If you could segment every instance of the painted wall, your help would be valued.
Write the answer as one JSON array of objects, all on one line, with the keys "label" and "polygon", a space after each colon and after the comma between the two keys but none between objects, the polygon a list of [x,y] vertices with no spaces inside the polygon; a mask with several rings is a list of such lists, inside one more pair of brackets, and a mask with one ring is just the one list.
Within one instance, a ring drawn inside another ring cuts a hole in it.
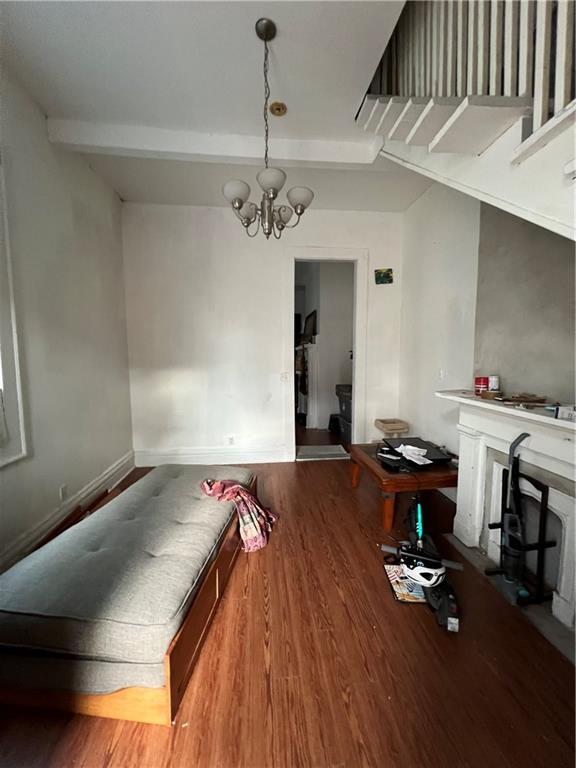
[{"label": "painted wall", "polygon": [[70,498],[131,450],[129,391],[121,251],[121,207],[117,196],[89,168],[81,157],[57,150],[48,143],[44,116],[15,81],[4,75],[2,85],[2,149],[5,168],[8,219],[14,277],[14,289],[22,362],[23,388],[30,452],[27,458],[0,469],[0,562],[5,562],[41,534],[46,521],[53,523],[64,512],[59,500],[59,487],[65,484]]},{"label": "painted wall", "polygon": [[320,428],[327,429],[330,415],[339,411],[338,400],[335,393],[335,384],[352,384],[352,362],[350,358],[350,351],[353,347],[354,293],[354,264],[329,262],[319,264],[319,334],[317,339],[319,371],[318,392],[318,421]]},{"label": "painted wall", "polygon": [[458,408],[434,396],[435,391],[443,389],[470,388],[473,375],[474,353],[474,333],[480,206],[478,201],[440,185],[433,185],[406,213],[404,219],[404,252],[402,290],[402,321],[400,355],[400,417],[410,422],[410,434],[424,437],[458,452]]},{"label": "painted wall", "polygon": [[293,318],[283,310],[293,299],[294,275],[287,267],[287,246],[304,246],[368,248],[371,274],[368,295],[366,414],[366,436],[375,436],[374,417],[398,415],[398,353],[400,321],[400,285],[375,286],[372,273],[373,268],[391,266],[399,276],[402,244],[402,217],[394,214],[309,210],[300,226],[280,241],[248,240],[229,210],[220,208],[128,204],[124,206],[124,252],[134,443],[137,462],[164,461],[233,461],[288,460],[294,452],[284,425],[294,418],[287,411],[286,387],[293,387],[284,349],[285,333],[292,334]]},{"label": "painted wall", "polygon": [[483,203],[480,221],[478,290],[476,322],[475,374],[500,374],[502,387],[508,392],[534,392],[567,403],[575,403],[574,379],[575,363],[575,249],[572,241]]}]

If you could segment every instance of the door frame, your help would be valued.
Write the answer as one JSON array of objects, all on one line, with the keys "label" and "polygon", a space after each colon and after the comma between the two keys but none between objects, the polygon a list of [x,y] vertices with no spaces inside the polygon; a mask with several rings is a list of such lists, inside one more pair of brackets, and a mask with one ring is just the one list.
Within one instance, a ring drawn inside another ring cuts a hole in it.
[{"label": "door frame", "polygon": [[369,249],[332,247],[289,246],[285,248],[284,301],[283,337],[284,381],[284,430],[287,461],[294,461],[296,455],[294,375],[294,301],[295,261],[338,262],[352,262],[354,266],[353,361],[352,434],[352,443],[365,443],[366,429],[367,357],[368,298],[368,273]]}]

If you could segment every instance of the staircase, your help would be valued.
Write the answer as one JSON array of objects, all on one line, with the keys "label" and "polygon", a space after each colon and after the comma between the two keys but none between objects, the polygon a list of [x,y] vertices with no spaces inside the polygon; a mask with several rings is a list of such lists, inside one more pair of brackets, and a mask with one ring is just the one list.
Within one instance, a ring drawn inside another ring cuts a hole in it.
[{"label": "staircase", "polygon": [[[407,2],[356,118],[357,125],[365,131],[382,136],[384,149],[392,142],[401,142],[408,146],[425,147],[428,152],[476,156],[482,154],[513,125],[522,119],[521,140],[511,153],[510,162],[517,166],[574,124],[576,109],[574,75],[574,0],[432,0],[427,2]],[[573,162],[566,165],[565,173],[574,175]]]}]

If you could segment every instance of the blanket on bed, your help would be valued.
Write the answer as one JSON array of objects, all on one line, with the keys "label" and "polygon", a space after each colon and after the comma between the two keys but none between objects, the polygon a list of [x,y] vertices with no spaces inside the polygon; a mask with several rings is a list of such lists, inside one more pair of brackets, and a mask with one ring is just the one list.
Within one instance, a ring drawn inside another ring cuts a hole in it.
[{"label": "blanket on bed", "polygon": [[245,488],[233,480],[217,480],[205,479],[201,485],[202,491],[207,495],[215,498],[219,501],[232,501],[235,505],[239,523],[239,531],[243,544],[243,551],[250,552],[258,550],[266,546],[272,527],[279,517],[269,509],[261,505],[257,498]]}]

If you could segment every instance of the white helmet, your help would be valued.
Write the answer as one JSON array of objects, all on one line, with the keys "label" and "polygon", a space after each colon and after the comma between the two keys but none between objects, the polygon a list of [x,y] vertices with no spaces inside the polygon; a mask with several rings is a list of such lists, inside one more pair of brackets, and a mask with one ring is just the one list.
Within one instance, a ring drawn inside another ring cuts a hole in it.
[{"label": "white helmet", "polygon": [[421,562],[417,562],[412,568],[403,563],[403,570],[406,577],[423,587],[434,587],[441,583],[445,578],[446,570],[444,566],[434,567],[430,567]]},{"label": "white helmet", "polygon": [[420,550],[410,545],[400,547],[399,556],[399,560],[403,567],[404,576],[421,586],[430,588],[438,585],[445,579],[446,569],[441,563],[440,558],[431,553]]}]

